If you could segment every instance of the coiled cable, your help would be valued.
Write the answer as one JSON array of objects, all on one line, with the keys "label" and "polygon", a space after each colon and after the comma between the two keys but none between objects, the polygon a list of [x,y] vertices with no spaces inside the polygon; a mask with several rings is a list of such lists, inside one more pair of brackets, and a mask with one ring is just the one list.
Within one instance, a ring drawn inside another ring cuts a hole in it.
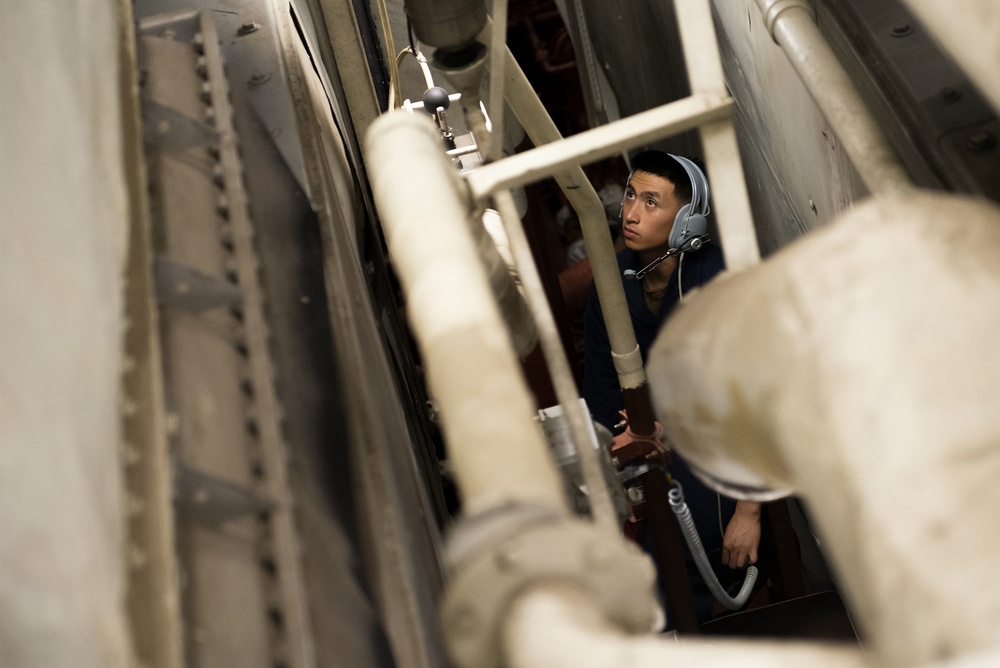
[{"label": "coiled cable", "polygon": [[728,610],[738,610],[745,605],[752,591],[758,575],[758,568],[753,565],[749,566],[743,585],[736,597],[731,597],[721,585],[715,573],[712,568],[697,531],[690,510],[685,501],[680,483],[674,481],[673,486],[668,493],[668,497],[671,508],[677,517],[685,539],[697,567],[713,596]]}]

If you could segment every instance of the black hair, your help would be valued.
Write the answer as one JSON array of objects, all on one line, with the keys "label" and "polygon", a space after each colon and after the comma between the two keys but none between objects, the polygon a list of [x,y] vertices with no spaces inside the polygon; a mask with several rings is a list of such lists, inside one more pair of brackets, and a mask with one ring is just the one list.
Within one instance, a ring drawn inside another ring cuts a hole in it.
[{"label": "black hair", "polygon": [[[687,172],[683,166],[668,153],[658,150],[646,150],[635,155],[631,160],[632,172],[642,171],[665,179],[674,185],[676,198],[683,203],[689,203],[693,195],[692,184]],[[699,161],[693,160],[697,165],[701,168]]]}]

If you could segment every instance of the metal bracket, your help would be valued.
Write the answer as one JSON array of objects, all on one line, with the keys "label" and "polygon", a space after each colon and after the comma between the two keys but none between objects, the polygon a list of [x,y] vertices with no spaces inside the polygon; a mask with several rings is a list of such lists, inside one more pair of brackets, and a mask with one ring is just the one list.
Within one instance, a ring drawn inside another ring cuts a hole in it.
[{"label": "metal bracket", "polygon": [[144,142],[168,151],[178,152],[194,146],[205,145],[218,145],[219,134],[208,125],[177,110],[144,97],[141,102],[144,121]]},{"label": "metal bracket", "polygon": [[178,513],[191,520],[210,526],[217,526],[238,518],[272,510],[275,506],[274,502],[263,498],[238,485],[194,470],[178,464],[174,482],[175,503]]},{"label": "metal bracket", "polygon": [[231,306],[241,304],[243,297],[241,290],[236,286],[227,282],[204,274],[186,265],[161,255],[155,259],[156,289],[158,303],[167,306],[176,306],[193,312],[224,305]]}]

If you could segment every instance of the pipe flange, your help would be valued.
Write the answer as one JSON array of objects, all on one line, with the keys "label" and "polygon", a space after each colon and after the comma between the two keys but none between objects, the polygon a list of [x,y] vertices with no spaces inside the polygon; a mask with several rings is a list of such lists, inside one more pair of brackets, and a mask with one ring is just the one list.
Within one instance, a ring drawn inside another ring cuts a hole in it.
[{"label": "pipe flange", "polygon": [[566,516],[549,515],[527,525],[519,519],[505,525],[507,529],[519,524],[521,531],[504,530],[499,540],[492,540],[471,554],[467,551],[455,570],[442,605],[442,628],[451,658],[459,668],[497,668],[501,667],[503,625],[511,605],[519,595],[533,585],[553,581],[571,582],[590,594],[601,607],[606,618],[627,633],[647,633],[662,626],[664,618],[656,593],[656,571],[650,559],[638,547],[622,538],[609,535],[591,523]]},{"label": "pipe flange", "polygon": [[774,28],[780,16],[785,10],[795,8],[803,9],[808,12],[815,22],[815,12],[810,3],[803,0],[758,0],[758,5],[764,18],[765,27],[773,40],[777,43]]}]

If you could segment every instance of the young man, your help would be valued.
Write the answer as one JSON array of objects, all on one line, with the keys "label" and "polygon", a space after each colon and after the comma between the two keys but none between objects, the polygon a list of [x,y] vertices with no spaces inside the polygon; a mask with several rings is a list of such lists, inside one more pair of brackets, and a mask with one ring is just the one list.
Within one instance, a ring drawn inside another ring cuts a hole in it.
[{"label": "young man", "polygon": [[[659,151],[648,151],[635,155],[622,206],[622,233],[626,248],[618,253],[619,268],[623,275],[629,270],[638,271],[666,253],[671,247],[669,241],[678,213],[684,205],[691,203],[695,187],[688,170],[699,169],[694,163],[685,164],[669,154]],[[725,569],[743,569],[757,561],[760,538],[760,504],[727,499],[710,490],[694,477],[681,457],[674,453],[670,474],[680,482],[705,549],[723,583],[739,576]],[[721,251],[713,245],[703,245],[700,249],[667,258],[639,279],[624,278],[625,294],[637,340],[644,360],[660,328],[680,300],[681,294],[706,283],[725,267]],[[595,420],[616,434],[623,402],[610,352],[610,346],[596,290],[591,288],[584,319],[585,333],[584,375],[582,393]],[[704,621],[711,609],[711,598],[692,561],[688,569],[700,618]],[[702,181],[699,210],[708,199],[707,184],[700,170],[694,176]]]}]

